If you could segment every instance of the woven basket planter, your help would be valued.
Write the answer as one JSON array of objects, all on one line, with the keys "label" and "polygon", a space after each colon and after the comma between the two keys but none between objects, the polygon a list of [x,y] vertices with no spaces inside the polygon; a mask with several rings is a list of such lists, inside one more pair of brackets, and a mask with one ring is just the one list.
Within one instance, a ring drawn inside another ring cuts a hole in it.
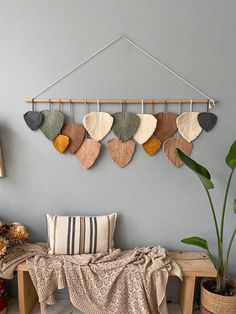
[{"label": "woven basket planter", "polygon": [[[223,296],[216,294],[213,293],[204,288],[203,283],[208,279],[204,279],[201,283],[201,314],[236,314],[236,296]],[[236,280],[228,280],[227,282],[233,287],[236,289]]]}]

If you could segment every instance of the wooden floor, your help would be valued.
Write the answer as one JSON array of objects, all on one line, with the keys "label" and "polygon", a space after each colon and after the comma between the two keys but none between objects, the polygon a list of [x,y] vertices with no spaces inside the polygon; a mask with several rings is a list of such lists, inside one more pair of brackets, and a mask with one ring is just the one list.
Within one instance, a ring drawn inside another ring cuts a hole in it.
[{"label": "wooden floor", "polygon": [[[83,314],[80,312],[72,306],[69,300],[66,300],[58,299],[56,304],[49,307],[47,311],[47,314]],[[16,314],[18,313],[18,309],[17,300],[12,298],[9,302],[9,308],[7,313],[10,314]],[[169,310],[169,314],[182,314],[181,310],[180,309],[179,304],[174,303],[168,305]],[[32,312],[32,314],[40,314],[39,307],[37,304]],[[193,312],[196,314],[201,313],[197,310]]]}]

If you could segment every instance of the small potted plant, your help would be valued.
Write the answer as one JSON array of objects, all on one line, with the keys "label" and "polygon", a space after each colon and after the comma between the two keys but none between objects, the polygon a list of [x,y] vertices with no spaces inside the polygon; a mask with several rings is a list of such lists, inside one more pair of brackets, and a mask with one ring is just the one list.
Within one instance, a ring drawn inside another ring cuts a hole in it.
[{"label": "small potted plant", "polygon": [[[232,231],[232,235],[228,243],[225,243],[224,235],[225,215],[227,204],[227,200],[231,182],[236,166],[236,140],[232,145],[225,160],[227,165],[230,169],[230,173],[226,187],[223,205],[221,215],[221,220],[217,219],[215,208],[211,197],[210,190],[214,188],[214,186],[211,180],[211,176],[207,169],[202,166],[186,155],[180,149],[176,148],[176,153],[178,157],[186,166],[197,174],[201,181],[206,192],[209,202],[216,234],[217,246],[218,250],[216,259],[214,259],[207,242],[204,238],[196,236],[183,239],[181,242],[199,247],[205,249],[217,270],[217,279],[206,279],[201,282],[201,313],[219,313],[236,314],[236,280],[229,279],[227,275],[228,271],[228,266],[231,248],[236,234],[236,227]],[[236,215],[236,199],[234,201],[233,210]]]}]

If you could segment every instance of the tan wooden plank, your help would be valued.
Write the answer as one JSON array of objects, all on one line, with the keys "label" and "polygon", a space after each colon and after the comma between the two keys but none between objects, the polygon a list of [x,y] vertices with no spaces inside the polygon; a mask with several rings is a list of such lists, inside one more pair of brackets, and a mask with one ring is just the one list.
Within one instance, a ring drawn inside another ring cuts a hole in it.
[{"label": "tan wooden plank", "polygon": [[206,253],[200,252],[169,252],[170,256],[176,261],[181,268],[184,276],[206,277],[216,277],[217,273],[217,272],[213,264]]},{"label": "tan wooden plank", "polygon": [[17,277],[18,283],[18,294],[19,310],[19,314],[30,314],[31,311],[38,299],[37,293],[34,287],[30,277],[29,273],[25,271],[18,271]]},{"label": "tan wooden plank", "polygon": [[183,281],[180,284],[180,291],[179,300],[182,310],[183,314],[192,314],[194,297],[195,285],[195,277],[191,276],[184,277]]},{"label": "tan wooden plank", "polygon": [[[214,266],[206,253],[200,252],[169,252],[170,256],[176,261],[181,268],[184,276],[209,277],[216,277],[217,272]],[[19,271],[28,271],[28,268],[25,262],[17,266],[16,270]]]}]

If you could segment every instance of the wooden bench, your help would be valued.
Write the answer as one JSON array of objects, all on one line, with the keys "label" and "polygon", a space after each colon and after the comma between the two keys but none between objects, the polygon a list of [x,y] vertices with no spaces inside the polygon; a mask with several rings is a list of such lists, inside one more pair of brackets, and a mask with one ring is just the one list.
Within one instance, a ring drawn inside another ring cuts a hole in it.
[{"label": "wooden bench", "polygon": [[[214,266],[206,253],[198,252],[170,252],[171,257],[176,261],[181,268],[183,273],[183,280],[180,284],[179,302],[182,308],[183,314],[192,314],[193,304],[194,299],[195,283],[196,277],[216,277],[217,273]],[[19,314],[29,314],[34,306],[38,300],[37,294],[31,280],[26,263],[21,263],[16,269],[18,277],[18,290]]]}]

